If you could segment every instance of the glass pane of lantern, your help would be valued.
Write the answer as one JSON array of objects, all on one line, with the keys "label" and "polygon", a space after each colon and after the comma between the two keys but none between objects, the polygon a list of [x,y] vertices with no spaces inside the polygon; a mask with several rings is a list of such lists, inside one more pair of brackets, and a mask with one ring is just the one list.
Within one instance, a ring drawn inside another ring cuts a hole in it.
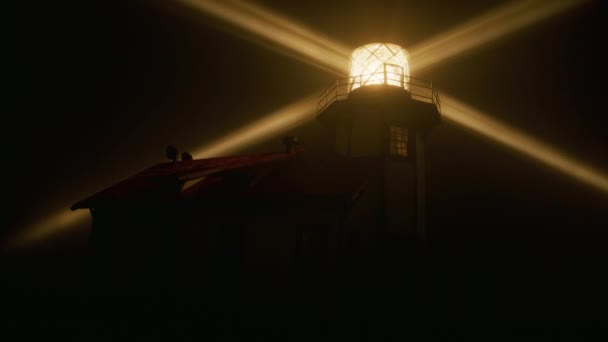
[{"label": "glass pane of lantern", "polygon": [[352,83],[351,90],[357,89],[362,86],[378,84],[385,84],[402,87],[408,89],[407,81],[409,74],[409,68],[406,50],[395,44],[379,43],[375,43],[365,45],[354,50],[351,56],[350,74]]}]

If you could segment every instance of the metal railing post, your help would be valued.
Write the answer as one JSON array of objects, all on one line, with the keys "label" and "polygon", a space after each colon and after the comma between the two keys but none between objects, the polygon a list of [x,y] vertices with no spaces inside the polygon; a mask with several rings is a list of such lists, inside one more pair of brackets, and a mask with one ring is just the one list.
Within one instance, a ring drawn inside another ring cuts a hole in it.
[{"label": "metal railing post", "polygon": [[386,85],[388,84],[387,79],[387,71],[386,64],[384,64],[384,84]]}]

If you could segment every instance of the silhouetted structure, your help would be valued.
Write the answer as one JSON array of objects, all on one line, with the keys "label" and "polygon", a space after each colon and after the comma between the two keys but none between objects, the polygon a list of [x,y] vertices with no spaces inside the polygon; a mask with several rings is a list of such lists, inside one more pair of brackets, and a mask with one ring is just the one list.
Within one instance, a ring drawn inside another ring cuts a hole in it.
[{"label": "silhouetted structure", "polygon": [[[173,162],[159,164],[75,204],[72,210],[89,208],[93,219],[90,249],[96,263],[94,274],[101,289],[123,293],[175,293],[185,302],[205,308],[210,315],[233,327],[263,327],[265,323],[311,333],[353,324],[362,307],[372,310],[375,304],[361,294],[383,296],[382,292],[403,294],[416,289],[414,282],[403,284],[390,279],[391,269],[413,267],[418,243],[425,239],[424,221],[425,184],[424,173],[424,141],[426,133],[439,121],[437,97],[430,86],[415,83],[401,72],[397,86],[387,81],[388,73],[384,70],[384,83],[354,87],[355,78],[337,81],[337,87],[320,96],[318,117],[333,137],[334,145],[326,152],[293,151],[297,141],[294,137],[285,137],[286,153],[273,153],[194,160],[182,157],[182,162],[175,162],[177,151],[167,148],[167,155]],[[415,86],[428,92],[428,96],[415,97]],[[328,319],[338,311],[340,318]]]},{"label": "silhouetted structure", "polygon": [[283,138],[282,142],[285,147],[285,152],[288,153],[292,152],[299,144],[299,140],[296,136],[292,136],[288,135]]},{"label": "silhouetted structure", "polygon": [[166,149],[166,157],[176,163],[178,155],[178,151],[176,147],[169,145]]},{"label": "silhouetted structure", "polygon": [[182,152],[181,156],[181,160],[184,161],[188,161],[193,160],[193,156],[189,153],[187,152]]}]

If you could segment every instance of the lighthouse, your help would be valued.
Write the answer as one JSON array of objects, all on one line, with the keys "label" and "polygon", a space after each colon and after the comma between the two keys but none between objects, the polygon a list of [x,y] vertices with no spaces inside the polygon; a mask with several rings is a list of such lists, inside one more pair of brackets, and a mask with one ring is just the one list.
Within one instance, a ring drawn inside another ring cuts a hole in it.
[{"label": "lighthouse", "polygon": [[351,55],[349,76],[335,80],[318,98],[317,108],[318,120],[328,128],[332,138],[334,151],[348,158],[373,159],[378,163],[376,178],[380,185],[379,198],[382,214],[378,225],[387,232],[414,239],[426,239],[428,234],[426,227],[426,213],[425,142],[429,132],[440,122],[440,103],[438,95],[430,81],[418,79],[410,75],[407,50],[397,45],[386,43],[373,43],[356,48]]}]

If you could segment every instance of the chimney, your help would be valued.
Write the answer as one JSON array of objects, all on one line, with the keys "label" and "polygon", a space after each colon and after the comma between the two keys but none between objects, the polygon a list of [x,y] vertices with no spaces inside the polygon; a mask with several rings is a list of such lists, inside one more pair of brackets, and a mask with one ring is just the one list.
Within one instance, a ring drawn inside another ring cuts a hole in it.
[{"label": "chimney", "polygon": [[193,158],[191,154],[187,152],[184,151],[181,155],[181,160],[184,161],[189,161],[193,160]]},{"label": "chimney", "polygon": [[177,160],[178,156],[178,151],[176,147],[169,145],[166,149],[166,157],[172,161],[174,164]]}]

